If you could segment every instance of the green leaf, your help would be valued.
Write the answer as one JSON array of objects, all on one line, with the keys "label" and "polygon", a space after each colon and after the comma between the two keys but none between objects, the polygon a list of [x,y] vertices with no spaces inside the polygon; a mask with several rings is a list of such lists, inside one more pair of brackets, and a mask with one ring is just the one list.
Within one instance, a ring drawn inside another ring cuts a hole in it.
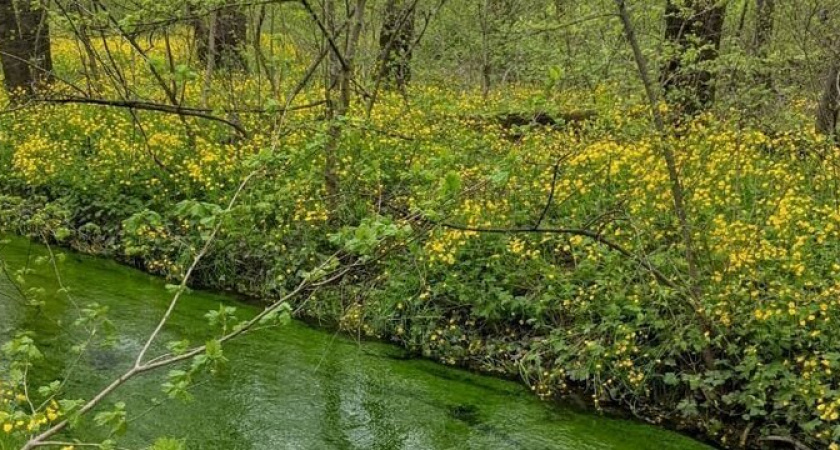
[{"label": "green leaf", "polygon": [[205,348],[205,352],[209,360],[213,361],[217,361],[223,359],[223,352],[221,342],[217,340],[211,340],[206,342]]},{"label": "green leaf", "polygon": [[454,171],[451,171],[447,173],[442,181],[441,188],[441,197],[446,198],[452,197],[456,195],[460,192],[461,188],[461,178],[458,172]]},{"label": "green leaf", "polygon": [[58,381],[53,381],[48,385],[39,387],[38,390],[39,394],[44,397],[49,397],[57,394],[62,384]]},{"label": "green leaf", "polygon": [[184,288],[180,285],[176,284],[167,284],[166,283],[165,288],[170,294],[174,294],[178,292]]},{"label": "green leaf", "polygon": [[269,98],[266,103],[265,108],[268,113],[272,113],[272,114],[277,112],[280,110],[281,106],[280,102],[273,98]]},{"label": "green leaf", "polygon": [[101,412],[94,416],[94,422],[99,426],[108,427],[113,434],[123,434],[126,430],[127,426],[126,415],[126,406],[124,402],[119,402],[114,405],[114,410]]},{"label": "green leaf", "polygon": [[148,450],[183,450],[186,448],[184,442],[171,438],[158,438],[154,443]]},{"label": "green leaf", "polygon": [[183,354],[189,349],[190,341],[186,339],[183,340],[168,342],[167,346],[168,350],[175,355],[179,355]]}]

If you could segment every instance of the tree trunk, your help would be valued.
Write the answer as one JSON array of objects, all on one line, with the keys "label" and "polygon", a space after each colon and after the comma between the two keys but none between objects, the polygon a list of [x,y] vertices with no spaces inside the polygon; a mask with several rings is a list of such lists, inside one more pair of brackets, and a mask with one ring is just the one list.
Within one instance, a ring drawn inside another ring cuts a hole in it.
[{"label": "tree trunk", "polygon": [[[335,48],[332,48],[327,59],[327,76],[325,90],[327,101],[327,118],[331,121],[328,133],[329,138],[325,146],[324,181],[328,217],[330,221],[335,221],[338,206],[338,185],[337,160],[338,142],[341,136],[341,126],[337,119],[344,113],[343,102],[337,100],[335,91],[342,85],[343,76],[342,57]],[[324,36],[327,41],[331,35],[335,45],[339,46],[336,7],[336,0],[324,0],[324,14],[330,36]],[[328,41],[325,45],[330,49],[331,45]]]},{"label": "tree trunk", "polygon": [[[343,49],[339,47],[340,54],[333,48],[328,71],[327,89],[328,105],[328,117],[331,121],[328,133],[328,140],[325,147],[325,161],[324,174],[328,213],[330,220],[335,221],[339,203],[339,176],[337,170],[339,144],[341,139],[343,128],[342,119],[349,112],[351,105],[352,85],[355,75],[355,60],[364,20],[366,0],[355,0],[352,17],[347,17],[350,21],[350,29],[344,40]],[[325,13],[327,20],[327,27],[334,39],[339,28],[336,24],[336,6],[334,0],[324,1]],[[338,89],[338,99],[334,93],[334,89]],[[337,40],[332,43],[338,44]]]},{"label": "tree trunk", "polygon": [[99,58],[93,46],[90,35],[89,28],[92,18],[90,14],[82,5],[80,1],[77,1],[72,4],[73,12],[78,15],[77,37],[82,45],[85,54],[82,58],[82,64],[85,69],[85,73],[88,80],[88,85],[93,80],[99,79]]},{"label": "tree trunk", "polygon": [[750,53],[754,56],[760,58],[765,64],[761,64],[758,69],[757,78],[758,83],[764,85],[768,88],[772,88],[773,84],[773,78],[770,69],[766,64],[767,55],[768,55],[767,48],[773,33],[774,27],[775,5],[775,0],[757,0],[756,22],[756,26],[752,44],[750,47]]},{"label": "tree trunk", "polygon": [[756,56],[766,56],[766,48],[773,33],[775,12],[775,0],[757,0],[756,27],[751,50]]},{"label": "tree trunk", "polygon": [[489,0],[484,0],[479,8],[479,18],[481,29],[481,77],[482,97],[486,100],[489,94],[491,88],[493,67],[492,66],[492,58],[490,54],[490,37],[489,14],[488,10],[490,9]]},{"label": "tree trunk", "polygon": [[[668,0],[665,16],[665,36],[674,48],[674,53],[665,63],[662,70],[661,81],[665,93],[677,106],[678,112],[693,115],[710,105],[714,98],[714,78],[708,64],[717,58],[722,36],[726,5],[716,0],[686,0],[678,4],[679,0]],[[696,55],[694,60],[686,61],[686,55]]]},{"label": "tree trunk", "polygon": [[216,42],[216,26],[218,23],[216,12],[212,12],[210,16],[207,38],[206,40],[207,46],[205,54],[205,73],[202,87],[201,100],[202,107],[206,108],[208,104],[211,85],[212,85],[213,74],[217,60],[215,57],[211,58],[206,57],[208,55],[217,55]]},{"label": "tree trunk", "polygon": [[236,6],[225,6],[220,8],[207,18],[197,18],[194,22],[194,28],[198,60],[204,67],[208,66],[208,59],[213,58],[212,66],[221,69],[244,70],[248,67],[242,52],[247,39],[247,15]]},{"label": "tree trunk", "polygon": [[28,0],[0,0],[0,65],[2,65],[4,76],[4,84],[7,91],[15,95],[31,95],[39,85],[50,82],[52,75],[52,62],[47,11],[43,5],[39,6]]},{"label": "tree trunk", "polygon": [[95,80],[99,78],[98,58],[92,44],[88,30],[87,24],[83,23],[78,27],[78,37],[85,51],[85,56],[82,62],[85,69],[88,81],[91,79]]},{"label": "tree trunk", "polygon": [[819,133],[836,138],[838,117],[838,112],[840,112],[840,63],[834,63],[829,69],[824,84],[824,89],[818,106],[816,122],[816,128]]},{"label": "tree trunk", "polygon": [[[672,148],[660,141],[659,146],[667,167],[674,212],[679,222],[683,241],[689,282],[690,304],[695,313],[705,335],[712,339],[714,335],[714,326],[708,318],[702,305],[703,287],[701,280],[701,272],[698,265],[691,223],[688,216],[685,201],[685,192],[677,163],[677,159]],[[638,72],[646,93],[654,123],[660,139],[666,136],[665,122],[659,110],[659,98],[648,74],[647,62],[636,37],[636,33],[627,8],[625,0],[615,0],[627,39],[632,49]],[[715,366],[715,356],[712,347],[707,344],[702,351],[703,363],[708,370]]]},{"label": "tree trunk", "polygon": [[415,15],[415,2],[403,0],[388,0],[385,9],[383,23],[379,39],[382,69],[382,77],[387,87],[396,87],[401,90],[405,89],[411,78],[411,61],[414,37]]},{"label": "tree trunk", "polygon": [[483,96],[486,99],[495,82],[506,79],[507,73],[514,66],[510,61],[512,55],[509,51],[510,45],[509,40],[515,31],[514,28],[518,20],[522,5],[526,3],[519,0],[484,0],[477,2],[481,37],[481,79]]}]

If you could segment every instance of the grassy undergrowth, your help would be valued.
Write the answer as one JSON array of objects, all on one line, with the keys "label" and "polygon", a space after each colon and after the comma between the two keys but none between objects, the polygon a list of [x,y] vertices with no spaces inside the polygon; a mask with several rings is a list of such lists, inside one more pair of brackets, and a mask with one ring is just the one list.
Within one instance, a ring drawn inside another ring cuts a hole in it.
[{"label": "grassy undergrowth", "polygon": [[[828,446],[840,437],[840,364],[838,314],[840,310],[840,214],[836,149],[814,134],[805,117],[794,113],[786,124],[761,127],[730,112],[705,114],[663,139],[651,132],[646,106],[609,85],[590,92],[550,92],[520,86],[489,97],[433,86],[414,86],[407,97],[384,94],[368,118],[363,104],[342,118],[338,158],[339,199],[326,196],[323,153],[331,127],[317,108],[290,113],[281,131],[266,114],[242,115],[242,125],[255,132],[245,139],[219,123],[141,111],[142,128],[129,112],[90,105],[40,105],[0,116],[0,224],[2,229],[121,259],[177,280],[217,220],[225,220],[220,236],[194,277],[195,284],[266,298],[279,298],[340,247],[362,259],[386,241],[392,249],[299,303],[306,317],[334,324],[351,333],[393,340],[432,359],[521,378],[545,399],[584,390],[596,407],[618,406],[645,418],[703,432],[724,446],[756,445],[763,435],[791,435],[815,445]],[[665,165],[657,148],[669,145],[677,155],[700,266],[697,284],[691,289]],[[498,118],[511,111],[546,111],[553,114],[584,109],[596,112],[589,120],[557,126],[511,126]],[[244,78],[210,100],[222,105],[231,94],[247,105],[258,86]],[[243,178],[255,168],[260,169],[229,216],[217,216]],[[303,104],[320,97],[311,91],[298,100]]]}]

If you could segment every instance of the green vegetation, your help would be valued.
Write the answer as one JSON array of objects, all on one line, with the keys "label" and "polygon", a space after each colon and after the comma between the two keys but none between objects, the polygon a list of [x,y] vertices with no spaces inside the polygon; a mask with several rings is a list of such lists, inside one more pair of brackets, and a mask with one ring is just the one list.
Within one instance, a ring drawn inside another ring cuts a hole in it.
[{"label": "green vegetation", "polygon": [[[632,421],[601,417],[566,406],[541,402],[519,383],[482,376],[421,359],[407,358],[403,349],[376,342],[359,343],[354,339],[294,322],[280,329],[262,331],[226,348],[230,361],[218,376],[200,378],[189,390],[192,402],[170,401],[160,386],[168,380],[166,372],[134,381],[119,392],[130,421],[124,434],[117,436],[120,448],[145,449],[158,435],[175,436],[191,449],[226,449],[325,448],[345,450],[364,448],[404,448],[414,450],[457,447],[469,441],[473,448],[509,450],[532,448],[543,450],[573,450],[590,447],[613,450],[646,450],[651,440],[664,450],[704,450],[708,447],[676,433]],[[19,301],[0,305],[0,331],[25,327],[34,331],[45,357],[34,367],[45,380],[74,366],[75,375],[63,396],[88,398],[120,372],[111,362],[124,359],[115,348],[95,348],[76,365],[77,354],[64,350],[65,340],[55,335],[54,323],[75,321],[76,313],[72,304],[60,291],[46,259],[38,264],[34,259],[48,255],[48,249],[15,237],[4,248],[4,256],[13,270],[29,264],[40,273],[29,279],[47,290],[46,303],[38,315]],[[133,352],[164,311],[169,300],[164,281],[108,261],[69,253],[60,266],[63,283],[77,287],[73,292],[78,299],[89,295],[113,311],[110,315],[125,345]],[[201,342],[213,333],[204,316],[207,310],[219,311],[219,304],[236,308],[238,316],[251,317],[261,308],[212,293],[194,292],[185,296],[181,311],[166,332],[165,340]],[[90,418],[72,431],[72,437],[88,442],[102,442],[110,430],[94,426]],[[3,280],[0,284],[0,296],[14,288]]]},{"label": "green vegetation", "polygon": [[[174,8],[116,1],[46,5],[50,48],[49,68],[8,89],[0,126],[0,205],[0,230],[112,257],[170,279],[174,308],[187,285],[239,292],[266,303],[272,324],[289,313],[360,336],[388,340],[440,362],[521,379],[545,400],[583,393],[595,407],[625,410],[648,420],[702,434],[728,448],[790,445],[837,449],[840,438],[840,317],[840,199],[836,126],[838,113],[836,12],[831,2],[717,1],[660,2],[466,1],[354,1],[348,9],[303,0],[268,6],[196,1]],[[221,345],[256,325],[223,307],[207,315],[215,337],[194,352],[174,341],[164,361],[193,363],[169,374],[170,395],[182,397],[199,373],[214,372],[228,359]],[[89,331],[111,327],[104,311],[88,306],[78,318]],[[27,285],[27,272],[8,273],[35,308],[45,293]],[[11,361],[29,368],[23,333],[4,351]],[[95,415],[114,429],[124,424],[120,409]],[[83,405],[70,403],[54,414],[87,413]],[[43,55],[30,47],[31,66],[46,67]],[[36,422],[49,411],[31,407],[25,417]],[[49,434],[52,418],[32,426]],[[143,348],[136,367],[146,369]],[[7,82],[15,68],[4,62]]]}]

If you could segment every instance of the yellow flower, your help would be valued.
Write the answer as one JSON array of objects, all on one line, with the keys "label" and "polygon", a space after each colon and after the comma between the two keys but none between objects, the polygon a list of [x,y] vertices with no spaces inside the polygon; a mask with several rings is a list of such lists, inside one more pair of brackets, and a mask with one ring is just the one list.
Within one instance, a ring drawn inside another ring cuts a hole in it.
[{"label": "yellow flower", "polygon": [[8,423],[8,422],[3,425],[3,431],[8,434],[12,432],[13,427],[12,423]]}]

